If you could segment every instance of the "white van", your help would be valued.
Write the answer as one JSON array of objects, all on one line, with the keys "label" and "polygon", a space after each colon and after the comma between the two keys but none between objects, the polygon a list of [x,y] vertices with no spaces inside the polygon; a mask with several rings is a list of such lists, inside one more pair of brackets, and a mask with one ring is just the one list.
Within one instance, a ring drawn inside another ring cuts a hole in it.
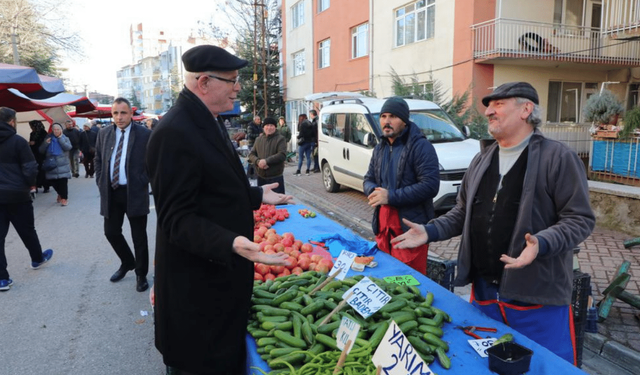
[{"label": "white van", "polygon": [[[379,120],[381,107],[386,100],[364,97],[338,99],[324,102],[319,116],[318,137],[318,155],[325,189],[330,192],[337,192],[341,185],[363,191],[363,182],[375,146],[380,140],[382,134]],[[453,208],[462,178],[472,159],[481,150],[478,140],[470,139],[457,128],[442,108],[430,101],[406,99],[410,109],[410,118],[423,132],[428,140],[433,144],[438,156],[440,167],[440,187],[438,195],[434,199],[434,207],[437,213]]]}]

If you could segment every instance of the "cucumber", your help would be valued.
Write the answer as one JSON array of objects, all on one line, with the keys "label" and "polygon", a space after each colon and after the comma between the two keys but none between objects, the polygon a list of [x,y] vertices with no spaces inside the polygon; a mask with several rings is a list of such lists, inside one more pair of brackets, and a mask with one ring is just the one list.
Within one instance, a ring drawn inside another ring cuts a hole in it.
[{"label": "cucumber", "polygon": [[371,344],[373,349],[374,348],[378,348],[377,347],[380,343],[389,327],[389,321],[383,321],[377,328],[368,340]]},{"label": "cucumber", "polygon": [[317,300],[312,304],[303,308],[300,312],[303,316],[304,315],[314,314],[325,307],[325,301],[321,299],[322,300]]},{"label": "cucumber", "polygon": [[337,343],[336,340],[329,336],[319,333],[315,336],[316,341],[334,350],[341,350],[337,347]]},{"label": "cucumber", "polygon": [[269,331],[273,329],[284,330],[291,330],[294,324],[290,321],[282,322],[281,323],[271,322],[268,321],[261,324],[261,328],[264,330]]},{"label": "cucumber", "polygon": [[435,335],[431,333],[424,333],[423,337],[424,341],[437,347],[441,347],[446,353],[449,349],[449,345],[445,342]]},{"label": "cucumber", "polygon": [[437,347],[436,350],[437,357],[440,363],[443,368],[448,369],[451,367],[451,361],[445,353],[445,352],[442,347]]},{"label": "cucumber", "polygon": [[309,345],[313,345],[315,343],[315,339],[311,326],[309,322],[305,320],[302,324],[301,329],[301,333],[303,338]]},{"label": "cucumber", "polygon": [[407,301],[403,299],[400,299],[395,301],[387,303],[386,305],[381,308],[378,312],[381,313],[390,313],[399,310],[407,305]]},{"label": "cucumber", "polygon": [[272,301],[271,305],[274,306],[278,307],[282,303],[286,301],[289,301],[296,297],[298,293],[297,289],[290,289],[285,292],[281,294],[276,296]]},{"label": "cucumber", "polygon": [[260,298],[272,299],[276,297],[276,295],[268,291],[260,289],[254,289],[253,293],[255,297]]},{"label": "cucumber", "polygon": [[304,353],[298,353],[294,352],[289,354],[278,357],[268,362],[268,366],[272,369],[289,369],[287,363],[291,365],[296,365],[302,363],[306,357]]},{"label": "cucumber", "polygon": [[318,327],[318,332],[324,334],[328,334],[334,330],[335,329],[340,327],[341,321],[333,321],[335,322],[328,323]]},{"label": "cucumber", "polygon": [[307,347],[307,343],[303,340],[292,335],[286,332],[279,330],[275,330],[274,333],[275,338],[276,338],[281,341],[290,346],[299,348],[304,349]]},{"label": "cucumber", "polygon": [[433,349],[421,339],[419,337],[411,335],[407,337],[412,346],[418,351],[422,354],[429,355],[433,353]]},{"label": "cucumber", "polygon": [[291,353],[295,351],[299,351],[301,349],[293,347],[289,347],[291,348],[275,348],[268,352],[272,358],[275,358],[283,356]]},{"label": "cucumber", "polygon": [[403,323],[400,325],[399,326],[400,330],[407,336],[410,331],[416,329],[418,326],[418,322],[414,320],[410,321],[408,321]]},{"label": "cucumber", "polygon": [[267,345],[275,345],[278,341],[279,340],[275,337],[265,337],[258,339],[256,342],[259,347],[263,347]]},{"label": "cucumber", "polygon": [[262,307],[255,306],[257,311],[269,316],[281,316],[288,317],[291,313],[291,311],[286,309],[269,306],[260,305],[258,305]]},{"label": "cucumber", "polygon": [[409,311],[399,311],[391,313],[390,312],[390,317],[395,321],[397,325],[401,325],[406,322],[410,321],[415,320],[415,315],[413,312]]},{"label": "cucumber", "polygon": [[442,329],[441,328],[425,324],[423,324],[418,327],[419,331],[423,333],[428,333],[427,332],[435,335],[441,338],[444,334]]},{"label": "cucumber", "polygon": [[290,301],[286,301],[280,304],[280,308],[292,311],[300,312],[303,308],[303,306],[298,303],[297,303]]},{"label": "cucumber", "polygon": [[280,322],[284,322],[289,320],[289,318],[285,316],[269,316],[259,312],[257,316],[258,321],[261,323],[268,321],[278,323]]}]

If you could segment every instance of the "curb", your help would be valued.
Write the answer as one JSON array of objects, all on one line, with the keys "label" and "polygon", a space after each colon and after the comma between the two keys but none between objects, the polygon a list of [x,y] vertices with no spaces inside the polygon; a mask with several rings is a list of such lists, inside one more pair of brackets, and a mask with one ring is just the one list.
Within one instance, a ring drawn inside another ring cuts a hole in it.
[{"label": "curb", "polygon": [[584,348],[589,350],[631,372],[636,374],[640,373],[640,352],[631,349],[600,334],[594,333],[585,333],[584,342]]}]

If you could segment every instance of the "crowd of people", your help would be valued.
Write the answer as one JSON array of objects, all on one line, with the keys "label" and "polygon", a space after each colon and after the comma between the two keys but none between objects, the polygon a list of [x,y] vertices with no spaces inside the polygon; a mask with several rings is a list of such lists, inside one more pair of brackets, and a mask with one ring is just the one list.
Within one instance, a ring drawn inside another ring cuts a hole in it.
[{"label": "crowd of people", "polygon": [[[260,204],[293,204],[293,198],[285,193],[284,168],[292,135],[284,117],[254,117],[245,134],[250,146],[248,165],[255,170],[258,186],[253,186],[219,114],[231,109],[240,89],[239,71],[249,63],[216,46],[202,45],[184,52],[185,84],[175,104],[160,122],[151,119],[140,125],[133,120],[132,104],[125,98],[116,98],[112,105],[113,124],[102,128],[92,122],[78,129],[73,121],[52,124],[50,134],[38,120],[30,123],[32,131],[28,142],[16,134],[16,112],[0,106],[0,292],[11,289],[3,243],[10,223],[14,225],[30,255],[34,270],[51,260],[53,249],[42,250],[35,230],[32,200],[37,188],[56,190],[61,207],[68,205],[68,180],[79,177],[80,153],[87,178],[95,177],[106,238],[121,263],[109,281],[118,282],[135,269],[137,292],[148,290],[149,248],[146,229],[151,185],[157,218],[155,246],[155,345],[162,355],[169,374],[243,374],[246,354],[245,337],[253,280],[253,264],[288,265],[287,254],[265,254],[253,240],[253,212]],[[425,274],[428,243],[462,235],[455,285],[473,284],[471,302],[489,316],[510,325],[568,361],[575,363],[571,313],[572,249],[589,235],[595,224],[583,165],[577,155],[561,143],[546,139],[536,127],[541,122],[537,91],[527,82],[513,82],[499,86],[482,100],[495,143],[478,152],[465,175],[454,209],[437,218],[432,205],[439,188],[439,163],[434,147],[411,120],[408,102],[396,96],[386,100],[380,114],[381,141],[376,145],[363,186],[370,205],[375,208],[372,224],[378,248]],[[297,118],[297,177],[306,161],[306,175],[320,171],[317,155],[318,113],[313,109]],[[133,252],[122,232],[125,215],[131,228]]]}]

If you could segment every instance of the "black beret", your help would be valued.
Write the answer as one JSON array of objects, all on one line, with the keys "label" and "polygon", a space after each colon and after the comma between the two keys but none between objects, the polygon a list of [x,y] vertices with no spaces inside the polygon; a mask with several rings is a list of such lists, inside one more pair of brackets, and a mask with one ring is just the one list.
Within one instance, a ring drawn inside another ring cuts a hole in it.
[{"label": "black beret", "polygon": [[500,99],[516,97],[520,97],[528,99],[534,103],[539,105],[539,101],[537,92],[533,86],[526,82],[512,82],[503,84],[498,87],[490,94],[484,97],[482,100],[483,105],[488,106],[490,101]]},{"label": "black beret", "polygon": [[263,126],[267,125],[269,124],[278,126],[276,120],[272,117],[266,117],[263,122]]},{"label": "black beret", "polygon": [[182,56],[182,60],[186,71],[191,72],[220,71],[231,71],[238,70],[248,65],[248,61],[237,57],[228,52],[224,49],[213,45],[201,45],[192,48],[184,53]]}]

